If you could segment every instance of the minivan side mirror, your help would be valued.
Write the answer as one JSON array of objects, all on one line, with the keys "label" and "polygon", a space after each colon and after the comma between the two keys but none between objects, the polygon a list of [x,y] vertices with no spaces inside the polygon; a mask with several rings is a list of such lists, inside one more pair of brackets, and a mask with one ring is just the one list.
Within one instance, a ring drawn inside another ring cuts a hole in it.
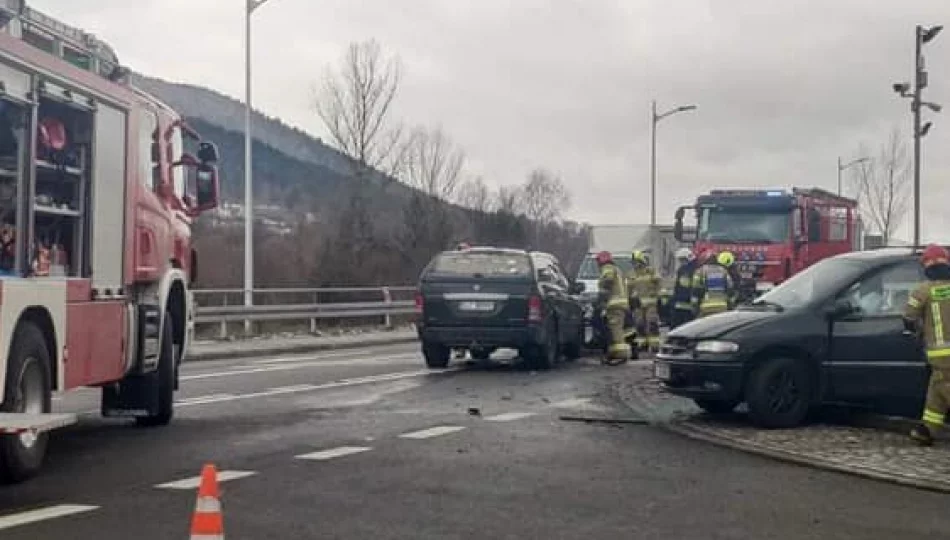
[{"label": "minivan side mirror", "polygon": [[859,311],[857,306],[850,300],[846,298],[837,298],[832,305],[826,309],[826,315],[831,318],[842,318],[856,313]]},{"label": "minivan side mirror", "polygon": [[586,285],[582,282],[573,282],[570,287],[570,294],[575,295],[579,295],[586,291]]},{"label": "minivan side mirror", "polygon": [[547,268],[543,268],[538,270],[538,281],[542,283],[551,283],[554,281],[554,277],[552,273]]}]

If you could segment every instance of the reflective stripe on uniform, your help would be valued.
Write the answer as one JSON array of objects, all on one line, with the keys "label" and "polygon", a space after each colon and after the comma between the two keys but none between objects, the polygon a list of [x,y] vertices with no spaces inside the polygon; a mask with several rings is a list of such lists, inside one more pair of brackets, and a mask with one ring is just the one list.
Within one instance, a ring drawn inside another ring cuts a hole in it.
[{"label": "reflective stripe on uniform", "polygon": [[624,299],[622,298],[618,298],[612,297],[607,304],[607,307],[618,307],[626,309],[629,307],[629,300]]},{"label": "reflective stripe on uniform", "polygon": [[934,339],[935,344],[943,345],[945,343],[944,336],[944,330],[941,313],[941,304],[936,302],[931,304],[931,312],[933,321]]},{"label": "reflective stripe on uniform", "polygon": [[693,304],[689,302],[678,302],[674,304],[674,308],[676,309],[683,310],[690,310],[693,308]]},{"label": "reflective stripe on uniform", "polygon": [[728,303],[725,301],[721,301],[715,300],[717,301],[703,301],[701,305],[704,308],[717,308],[721,307],[724,308],[728,307]]},{"label": "reflective stripe on uniform", "polygon": [[950,357],[950,347],[945,347],[941,348],[938,348],[927,350],[926,354],[928,359],[943,358]]},{"label": "reflective stripe on uniform", "polygon": [[935,424],[942,425],[945,420],[945,414],[940,412],[934,411],[929,409],[925,409],[923,413],[922,420],[927,423],[931,424]]},{"label": "reflective stripe on uniform", "polygon": [[913,296],[910,296],[908,300],[908,304],[913,308],[919,308],[922,304],[920,300]]}]

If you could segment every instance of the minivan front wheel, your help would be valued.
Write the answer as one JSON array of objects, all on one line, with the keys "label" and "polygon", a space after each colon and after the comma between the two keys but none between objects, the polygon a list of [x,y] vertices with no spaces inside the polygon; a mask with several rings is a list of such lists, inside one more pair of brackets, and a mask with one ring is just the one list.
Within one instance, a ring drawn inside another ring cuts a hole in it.
[{"label": "minivan front wheel", "polygon": [[446,368],[449,363],[451,355],[451,349],[439,343],[423,342],[423,354],[427,368],[436,369]]},{"label": "minivan front wheel", "polygon": [[812,382],[807,369],[803,362],[790,358],[774,358],[763,363],[753,370],[747,382],[746,395],[750,418],[754,424],[766,428],[786,428],[800,425],[805,419],[811,406]]}]

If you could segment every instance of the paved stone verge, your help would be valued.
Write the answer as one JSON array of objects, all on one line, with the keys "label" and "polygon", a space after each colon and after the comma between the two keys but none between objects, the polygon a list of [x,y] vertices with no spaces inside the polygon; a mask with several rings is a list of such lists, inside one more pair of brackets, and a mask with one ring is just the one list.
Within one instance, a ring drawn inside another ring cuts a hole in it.
[{"label": "paved stone verge", "polygon": [[314,352],[319,351],[390,345],[416,342],[418,338],[415,330],[404,330],[361,332],[354,331],[348,334],[332,336],[279,336],[250,339],[211,341],[196,341],[190,346],[185,361],[188,362],[264,356],[269,355]]},{"label": "paved stone verge", "polygon": [[890,430],[870,428],[862,417],[850,417],[846,423],[816,423],[799,428],[780,430],[764,430],[751,427],[741,411],[725,417],[716,417],[703,412],[689,400],[676,397],[660,391],[649,366],[630,366],[629,375],[612,389],[620,400],[651,423],[688,437],[800,464],[931,490],[950,493],[950,444],[945,437],[933,447],[923,449],[909,441],[903,431],[904,422],[877,419],[873,421]]}]

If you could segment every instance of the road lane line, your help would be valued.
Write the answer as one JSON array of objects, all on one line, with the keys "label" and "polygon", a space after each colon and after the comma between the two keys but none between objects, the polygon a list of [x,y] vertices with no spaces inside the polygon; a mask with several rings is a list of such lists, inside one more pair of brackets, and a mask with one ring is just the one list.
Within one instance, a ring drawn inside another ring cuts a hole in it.
[{"label": "road lane line", "polygon": [[6,529],[37,522],[92,511],[98,509],[98,506],[62,504],[8,515],[4,516],[0,516],[0,530]]},{"label": "road lane line", "polygon": [[549,406],[556,408],[568,408],[582,406],[589,404],[592,400],[589,398],[573,398],[553,403]]},{"label": "road lane line", "polygon": [[372,449],[371,447],[342,446],[340,447],[295,456],[296,459],[313,460],[326,460],[351,455],[368,451]]},{"label": "road lane line", "polygon": [[263,391],[218,397],[213,400],[206,400],[191,402],[175,403],[178,407],[235,401],[280,395],[346,387],[383,382],[387,382],[423,376],[435,375],[457,371],[462,368],[448,368],[434,373],[427,370],[405,372],[353,379],[347,379],[316,385],[298,385],[268,389]]},{"label": "road lane line", "polygon": [[[168,489],[187,490],[196,489],[199,485],[201,480],[201,476],[196,476],[154,486],[159,489]],[[217,479],[219,483],[248,477],[258,474],[253,471],[240,471],[224,470],[217,473]]]},{"label": "road lane line", "polygon": [[370,360],[374,362],[383,363],[388,360],[417,359],[422,360],[422,356],[418,352],[391,354],[387,354],[381,351],[377,356],[369,355],[364,351],[360,351],[359,355],[352,353],[348,355],[340,355],[317,357],[278,357],[254,361],[250,365],[274,365],[316,361],[329,360],[335,364],[341,362],[340,358],[347,358],[356,361]]},{"label": "road lane line", "polygon": [[209,394],[211,395],[200,396],[180,399],[175,402],[176,405],[189,404],[196,404],[208,402],[213,402],[222,399],[228,399],[233,397],[233,394]]},{"label": "road lane line", "polygon": [[492,416],[485,417],[484,420],[488,421],[499,422],[504,422],[513,421],[530,417],[534,416],[538,413],[528,412],[510,412],[508,413],[504,413]]},{"label": "road lane line", "polygon": [[445,435],[461,431],[467,428],[463,426],[439,426],[431,428],[405,433],[398,436],[401,438],[418,440],[431,438]]},{"label": "road lane line", "polygon": [[[243,375],[248,375],[262,373],[267,373],[317,367],[335,367],[351,365],[357,365],[359,361],[372,360],[366,357],[354,357],[349,360],[304,360],[275,365],[270,364],[247,368],[194,374],[181,376],[180,380],[185,381],[211,379]],[[410,359],[417,358],[418,355],[406,356],[405,359]],[[374,364],[385,364],[385,362],[371,362]],[[403,359],[398,357],[393,357],[393,359]]]}]

